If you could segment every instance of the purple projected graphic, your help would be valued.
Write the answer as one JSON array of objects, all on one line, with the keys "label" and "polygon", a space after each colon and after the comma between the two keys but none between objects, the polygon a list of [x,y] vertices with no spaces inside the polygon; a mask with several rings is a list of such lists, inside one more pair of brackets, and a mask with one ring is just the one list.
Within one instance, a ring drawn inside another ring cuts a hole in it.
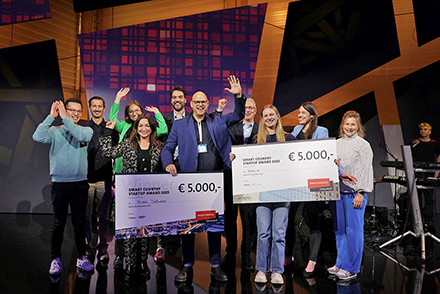
[{"label": "purple projected graphic", "polygon": [[[121,110],[118,118],[123,120],[123,110],[128,100],[137,100],[143,105],[156,105],[162,113],[171,111],[169,91],[176,85],[184,86],[189,98],[197,90],[205,91],[210,100],[210,111],[214,110],[220,98],[231,98],[230,94],[223,89],[230,86],[226,78],[233,73],[240,79],[244,94],[249,97],[251,92],[267,4],[261,4],[171,19],[79,35],[79,41],[85,81],[88,98],[96,95],[104,98],[106,102],[106,119],[117,91],[122,87],[128,86],[132,89],[121,105]],[[232,107],[232,101],[228,107]]]},{"label": "purple projected graphic", "polygon": [[47,18],[51,18],[50,0],[0,0],[0,25],[4,25],[27,21],[40,19]]}]

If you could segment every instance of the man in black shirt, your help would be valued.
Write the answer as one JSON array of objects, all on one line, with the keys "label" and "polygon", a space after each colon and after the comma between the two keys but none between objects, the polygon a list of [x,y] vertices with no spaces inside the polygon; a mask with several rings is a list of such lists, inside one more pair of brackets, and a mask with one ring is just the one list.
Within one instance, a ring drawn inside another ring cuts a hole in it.
[{"label": "man in black shirt", "polygon": [[[88,176],[89,188],[85,222],[86,228],[87,252],[90,256],[92,247],[92,224],[97,223],[98,227],[98,235],[99,239],[97,247],[99,261],[105,264],[109,263],[109,255],[107,251],[107,232],[109,221],[109,211],[111,195],[112,179],[112,163],[111,159],[103,157],[99,143],[99,139],[103,134],[106,127],[106,123],[103,118],[103,114],[105,109],[105,103],[102,97],[95,96],[89,99],[89,107],[92,118],[82,125],[92,128],[93,132],[93,136],[88,146]],[[114,133],[113,138],[115,145],[117,142],[117,137]],[[97,222],[91,219],[96,215],[98,218]]]},{"label": "man in black shirt", "polygon": [[[428,162],[426,163],[440,162],[440,143],[430,138],[430,136],[432,129],[431,125],[427,123],[421,123],[419,126],[420,138],[415,139],[411,142],[413,161],[416,162]],[[434,214],[434,190],[428,189],[418,189],[419,196],[424,195],[425,205],[423,210],[424,214],[425,224],[428,228],[433,226]],[[439,173],[437,171],[435,174],[429,173],[416,173],[416,178],[425,177],[429,177],[433,176],[438,177]]]}]

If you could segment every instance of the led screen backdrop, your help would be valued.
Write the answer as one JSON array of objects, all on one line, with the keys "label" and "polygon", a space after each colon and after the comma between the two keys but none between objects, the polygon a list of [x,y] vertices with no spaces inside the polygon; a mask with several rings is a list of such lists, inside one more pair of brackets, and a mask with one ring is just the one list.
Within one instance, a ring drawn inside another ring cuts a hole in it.
[{"label": "led screen backdrop", "polygon": [[[123,108],[128,100],[137,100],[143,105],[157,105],[162,113],[171,111],[169,91],[176,85],[184,86],[189,97],[197,90],[205,91],[210,100],[210,111],[214,110],[219,99],[231,96],[223,89],[228,86],[227,77],[233,73],[241,80],[244,94],[249,95],[251,91],[267,4],[261,4],[171,19],[79,35],[79,41],[86,88],[88,98],[96,95],[104,98],[107,105],[105,115],[107,117],[116,93],[121,87],[129,86],[131,91],[125,101],[121,102],[121,108],[119,119],[123,119]],[[233,105],[228,105],[229,111]]]},{"label": "led screen backdrop", "polygon": [[40,19],[47,18],[51,18],[50,0],[0,0],[0,25],[10,24],[27,21]]}]

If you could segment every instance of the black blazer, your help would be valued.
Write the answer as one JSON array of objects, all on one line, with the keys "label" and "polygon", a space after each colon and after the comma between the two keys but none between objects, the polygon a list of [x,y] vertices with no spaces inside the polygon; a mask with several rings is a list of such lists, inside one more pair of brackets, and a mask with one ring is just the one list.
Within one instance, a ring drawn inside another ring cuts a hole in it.
[{"label": "black blazer", "polygon": [[[167,134],[162,135],[158,137],[159,140],[165,143],[168,137],[168,135],[169,133],[170,134],[174,121],[174,115],[173,111],[172,111],[163,115],[165,121],[167,125],[168,129],[168,134]],[[191,114],[185,110],[185,117],[187,117]]]},{"label": "black blazer", "polygon": [[[231,139],[232,145],[244,145],[243,128],[242,126],[243,120],[240,120],[240,121],[229,127],[228,129]],[[251,134],[248,140],[250,140],[249,142],[250,144],[252,139],[258,132],[258,128],[259,126],[255,121],[252,129]]]}]

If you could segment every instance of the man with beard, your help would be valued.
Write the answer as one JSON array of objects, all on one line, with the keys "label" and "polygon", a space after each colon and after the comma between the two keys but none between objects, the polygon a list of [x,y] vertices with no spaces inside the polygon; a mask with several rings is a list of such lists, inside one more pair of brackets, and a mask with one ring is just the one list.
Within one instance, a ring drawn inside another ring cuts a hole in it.
[{"label": "man with beard", "polygon": [[[180,86],[174,86],[170,93],[171,99],[171,103],[174,110],[163,115],[167,125],[168,129],[168,134],[171,132],[171,129],[175,120],[178,120],[187,117],[190,113],[185,110],[186,98],[187,95],[185,90]],[[159,138],[162,142],[166,142],[168,135],[163,135]]]},{"label": "man with beard", "polygon": [[[92,238],[92,224],[97,222],[92,220],[92,216],[97,216],[98,233],[99,241],[97,246],[98,256],[98,260],[104,264],[109,263],[109,255],[107,251],[108,246],[107,241],[107,230],[109,222],[109,211],[111,195],[112,177],[112,159],[103,157],[99,143],[99,139],[103,134],[107,124],[103,118],[103,114],[105,110],[105,103],[103,98],[95,96],[89,99],[89,107],[92,117],[89,121],[85,122],[82,126],[89,126],[93,131],[93,135],[88,147],[88,177],[89,187],[85,221],[86,231],[87,253],[91,260]],[[117,134],[113,131],[112,140],[115,145],[117,142]]]}]

